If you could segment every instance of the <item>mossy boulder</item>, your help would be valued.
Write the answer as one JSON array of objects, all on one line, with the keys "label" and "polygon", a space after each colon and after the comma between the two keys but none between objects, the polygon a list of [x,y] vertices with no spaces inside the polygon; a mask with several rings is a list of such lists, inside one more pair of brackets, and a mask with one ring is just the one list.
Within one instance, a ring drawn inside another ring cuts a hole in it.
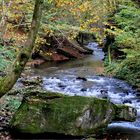
[{"label": "mossy boulder", "polygon": [[20,107],[16,113],[15,114],[10,124],[12,129],[16,130],[22,133],[38,134],[47,132],[56,133],[67,135],[78,136],[87,136],[97,134],[104,133],[106,129],[108,124],[113,120],[117,119],[118,120],[123,120],[134,121],[136,117],[135,111],[137,111],[131,107],[118,105],[120,106],[119,107],[106,100],[102,99],[93,98],[76,96],[71,97],[53,93],[48,93],[44,94],[44,92],[41,96],[41,94],[34,96],[27,96],[23,101]]}]

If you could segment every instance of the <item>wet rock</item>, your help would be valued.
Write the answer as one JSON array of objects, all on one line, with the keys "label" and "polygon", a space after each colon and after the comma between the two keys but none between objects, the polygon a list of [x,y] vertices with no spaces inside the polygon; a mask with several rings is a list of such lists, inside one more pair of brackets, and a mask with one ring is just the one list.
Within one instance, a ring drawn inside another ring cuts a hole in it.
[{"label": "wet rock", "polygon": [[136,119],[137,112],[136,109],[135,109],[132,107],[127,106],[123,105],[117,105],[116,112],[115,111],[116,116],[115,114],[115,120],[130,121],[134,121],[134,117]]},{"label": "wet rock", "polygon": [[28,96],[23,100],[22,104],[18,110],[15,114],[10,124],[12,129],[22,133],[36,134],[45,133],[43,132],[51,133],[55,133],[67,135],[80,136],[94,135],[102,133],[106,130],[108,123],[109,123],[113,120],[121,120],[134,121],[136,117],[135,110],[134,108],[122,105],[115,105],[108,101],[107,100],[94,98],[75,96],[71,97],[69,96],[65,96],[61,94],[50,93],[46,92],[44,95],[44,93],[40,94],[34,96],[33,94],[29,96]]},{"label": "wet rock", "polygon": [[12,140],[12,138],[10,134],[8,133],[10,132],[5,131],[1,131],[0,134],[0,140]]},{"label": "wet rock", "polygon": [[84,77],[77,77],[76,80],[81,80],[86,81],[88,80]]},{"label": "wet rock", "polygon": [[108,91],[103,89],[101,90],[100,91],[101,95],[99,97],[101,98],[108,99]]},{"label": "wet rock", "polygon": [[129,93],[132,93],[128,91],[124,91],[124,94],[129,95]]},{"label": "wet rock", "polygon": [[35,59],[37,60],[33,60],[29,62],[27,62],[26,66],[30,66],[37,67],[43,64],[44,62],[45,64],[45,60],[41,59]]},{"label": "wet rock", "polygon": [[51,57],[53,61],[64,61],[69,60],[69,58],[61,54],[56,53],[52,53],[52,56]]},{"label": "wet rock", "polygon": [[136,96],[140,97],[140,92],[138,92],[137,91]]},{"label": "wet rock", "polygon": [[86,88],[82,88],[81,91],[83,92],[88,90]]},{"label": "wet rock", "polygon": [[123,101],[123,104],[128,103],[130,103],[131,105],[132,101],[130,100],[127,100]]},{"label": "wet rock", "polygon": [[2,77],[6,76],[6,73],[5,73],[1,71],[0,72],[0,77]]},{"label": "wet rock", "polygon": [[120,95],[122,98],[127,96],[125,95],[127,94],[122,93],[120,93]]},{"label": "wet rock", "polygon": [[137,99],[137,102],[140,102],[140,99]]},{"label": "wet rock", "polygon": [[60,47],[62,48],[57,49],[57,52],[69,58],[81,58],[84,56],[80,53],[79,52],[79,51],[73,48],[64,47]]},{"label": "wet rock", "polygon": [[61,83],[58,83],[58,87],[62,88],[63,90],[66,86]]},{"label": "wet rock", "polygon": [[102,93],[100,94],[104,95],[108,94],[108,91],[103,89],[99,91]]},{"label": "wet rock", "polygon": [[136,89],[139,94],[140,94],[140,87],[139,87]]},{"label": "wet rock", "polygon": [[38,76],[36,76],[30,77],[32,76],[29,77],[23,78],[19,81],[26,86],[35,85],[40,85],[42,82],[42,78]]}]

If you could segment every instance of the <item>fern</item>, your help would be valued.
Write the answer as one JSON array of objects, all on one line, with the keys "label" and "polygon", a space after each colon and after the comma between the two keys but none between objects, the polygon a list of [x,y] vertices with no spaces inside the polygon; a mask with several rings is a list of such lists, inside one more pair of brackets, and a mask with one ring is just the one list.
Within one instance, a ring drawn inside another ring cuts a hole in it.
[{"label": "fern", "polygon": [[15,49],[11,46],[1,46],[0,44],[0,71],[4,71],[7,66],[12,63],[13,59],[14,59],[16,54]]}]

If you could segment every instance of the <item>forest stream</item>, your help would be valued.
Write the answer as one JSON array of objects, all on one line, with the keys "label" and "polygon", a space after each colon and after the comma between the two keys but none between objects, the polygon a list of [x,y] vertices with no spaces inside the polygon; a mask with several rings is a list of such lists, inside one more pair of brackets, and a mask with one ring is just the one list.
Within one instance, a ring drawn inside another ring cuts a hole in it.
[{"label": "forest stream", "polygon": [[139,140],[140,138],[140,98],[138,97],[138,93],[135,92],[130,85],[129,85],[123,81],[116,79],[102,76],[104,69],[103,63],[104,53],[100,47],[99,48],[98,44],[93,42],[88,44],[89,48],[94,50],[94,51],[93,55],[91,55],[79,60],[74,60],[66,62],[60,63],[51,63],[49,64],[47,63],[33,70],[35,75],[39,75],[43,77],[43,85],[44,89],[55,92],[60,92],[66,94],[64,95],[76,96],[74,95],[87,96],[94,96],[100,98],[105,98],[116,104],[123,104],[131,106],[136,108],[137,110],[137,120],[134,122],[114,122],[110,124],[109,123],[108,130],[109,138],[112,139],[128,139]]},{"label": "forest stream", "polygon": [[0,3],[0,92],[0,140],[33,139],[53,139],[106,140],[140,140],[140,38],[140,0],[80,0],[76,1],[72,0],[22,0],[1,0]]},{"label": "forest stream", "polygon": [[[48,62],[35,68],[32,68],[28,76],[37,76],[42,77],[43,81],[43,85],[42,86],[45,90],[54,92],[58,92],[62,93],[66,95],[73,96],[78,95],[92,97],[90,96],[107,99],[116,104],[123,104],[131,106],[137,109],[137,118],[135,122],[114,122],[108,125],[107,138],[108,139],[126,139],[139,140],[140,138],[140,101],[139,94],[129,85],[123,81],[116,79],[108,77],[103,76],[104,71],[104,67],[103,63],[104,53],[97,43],[93,42],[87,45],[89,48],[94,50],[94,53],[81,59],[68,61],[66,62],[62,62],[56,63]],[[16,85],[17,87],[20,80],[19,80]]]}]

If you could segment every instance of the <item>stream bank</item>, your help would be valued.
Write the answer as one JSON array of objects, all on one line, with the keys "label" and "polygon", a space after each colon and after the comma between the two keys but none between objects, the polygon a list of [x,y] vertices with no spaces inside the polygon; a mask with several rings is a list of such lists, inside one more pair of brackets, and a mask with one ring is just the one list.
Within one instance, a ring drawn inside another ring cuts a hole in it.
[{"label": "stream bank", "polygon": [[111,75],[119,79],[125,80],[127,82],[132,85],[134,89],[136,89],[140,94],[140,46],[140,29],[140,24],[138,24],[140,20],[140,9],[138,5],[138,1],[126,0],[125,0],[118,5],[117,9],[113,15],[109,18],[109,25],[107,28],[108,35],[107,37],[107,41],[104,49],[106,53],[106,58],[104,62],[105,64],[105,68],[109,75]]}]

